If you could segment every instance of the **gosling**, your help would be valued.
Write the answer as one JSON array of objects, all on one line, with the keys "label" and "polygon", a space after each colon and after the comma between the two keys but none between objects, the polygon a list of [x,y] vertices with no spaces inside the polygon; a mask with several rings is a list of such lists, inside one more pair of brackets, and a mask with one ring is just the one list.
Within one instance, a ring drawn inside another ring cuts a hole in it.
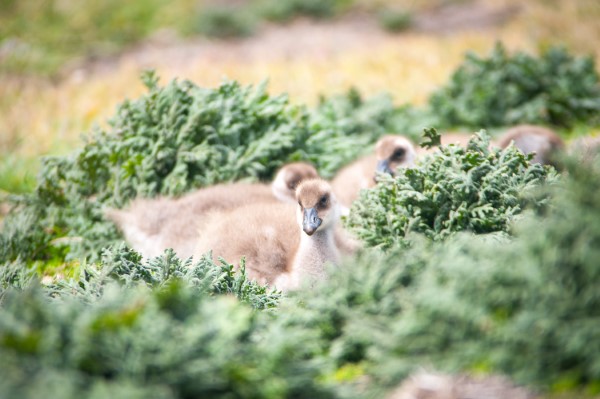
[{"label": "gosling", "polygon": [[552,130],[540,126],[530,125],[518,125],[506,131],[498,140],[498,145],[502,148],[508,147],[511,143],[525,154],[535,153],[532,162],[547,165],[551,165],[555,166],[553,159],[557,152],[563,151],[565,147],[563,140]]},{"label": "gosling", "polygon": [[287,291],[297,288],[304,279],[312,281],[324,279],[326,275],[325,263],[337,264],[340,256],[334,237],[334,230],[340,216],[339,205],[331,187],[326,181],[319,179],[309,179],[301,182],[296,191],[297,206],[282,204],[254,204],[227,211],[213,213],[201,228],[199,241],[195,253],[199,255],[212,251],[212,255],[215,260],[221,257],[239,267],[240,258],[245,257],[245,266],[248,277],[262,284],[274,285],[280,290]]},{"label": "gosling", "polygon": [[376,144],[375,149],[375,153],[361,158],[340,170],[332,182],[333,189],[336,193],[341,204],[347,208],[351,207],[353,201],[358,197],[360,190],[373,187],[376,183],[376,173],[386,173],[394,176],[395,172],[398,167],[410,167],[414,166],[416,156],[416,152],[412,143],[406,138],[400,135],[385,135]]},{"label": "gosling", "polygon": [[127,209],[108,209],[105,213],[106,217],[114,222],[123,233],[127,242],[145,257],[159,256],[166,248],[173,248],[179,257],[186,258],[192,256],[196,245],[198,226],[201,219],[209,212],[217,210],[227,210],[254,203],[275,203],[281,202],[295,203],[295,188],[300,180],[319,176],[312,165],[305,163],[292,163],[282,167],[278,172],[271,186],[258,183],[240,183],[224,184],[203,188],[179,198],[135,199]]}]

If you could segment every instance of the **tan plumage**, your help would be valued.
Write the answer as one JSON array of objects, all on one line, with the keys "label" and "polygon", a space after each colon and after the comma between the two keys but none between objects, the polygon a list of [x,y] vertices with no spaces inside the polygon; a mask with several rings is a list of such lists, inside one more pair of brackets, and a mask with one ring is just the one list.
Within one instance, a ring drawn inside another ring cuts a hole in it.
[{"label": "tan plumage", "polygon": [[339,217],[339,207],[329,184],[321,179],[310,179],[301,182],[296,191],[297,205],[279,204],[253,204],[227,211],[212,213],[201,228],[196,254],[201,255],[211,250],[215,260],[221,257],[231,263],[238,264],[242,257],[246,257],[246,268],[248,277],[261,283],[274,284],[282,290],[294,289],[305,278],[323,278],[325,274],[324,264],[328,262],[337,263],[339,255],[334,239],[334,229]]},{"label": "tan plumage", "polygon": [[397,389],[388,395],[387,399],[534,399],[538,397],[531,392],[523,388],[516,386],[505,377],[497,376],[493,376],[478,377],[462,375],[455,376],[426,372],[420,372],[411,376]]},{"label": "tan plumage", "polygon": [[317,173],[313,166],[305,163],[292,163],[281,168],[271,186],[258,183],[242,183],[222,184],[201,189],[178,198],[135,199],[126,210],[110,209],[106,211],[106,217],[116,223],[124,235],[127,242],[135,249],[147,257],[160,255],[166,248],[173,248],[180,257],[192,256],[197,240],[197,233],[203,219],[207,212],[232,209],[254,203],[278,204],[280,200],[295,204],[295,187],[300,179],[308,177],[316,177]]},{"label": "tan plumage", "polygon": [[361,158],[340,170],[333,180],[332,185],[340,203],[344,206],[349,208],[358,195],[361,189],[369,188],[375,185],[376,170],[385,162],[385,168],[387,172],[393,174],[398,167],[410,167],[414,165],[416,154],[413,144],[406,138],[400,135],[388,135],[381,138],[376,144],[375,149],[375,153]]},{"label": "tan plumage", "polygon": [[532,161],[536,163],[547,164],[553,164],[552,158],[557,152],[562,151],[565,147],[563,140],[553,131],[544,127],[532,125],[518,125],[506,131],[498,140],[498,145],[502,148],[506,148],[512,143],[525,154],[536,152]]},{"label": "tan plumage", "polygon": [[287,164],[279,170],[271,186],[273,194],[277,199],[283,202],[296,203],[295,195],[295,191],[299,183],[304,180],[318,178],[319,176],[317,171],[311,164],[300,162]]}]

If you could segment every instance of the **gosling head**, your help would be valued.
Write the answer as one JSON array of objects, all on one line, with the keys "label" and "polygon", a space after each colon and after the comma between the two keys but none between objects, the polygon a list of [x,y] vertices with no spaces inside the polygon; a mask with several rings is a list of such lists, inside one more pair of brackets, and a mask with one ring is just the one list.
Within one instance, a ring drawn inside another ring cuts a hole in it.
[{"label": "gosling head", "polygon": [[340,216],[339,205],[331,187],[327,182],[321,179],[310,179],[301,182],[296,190],[296,197],[298,205],[297,219],[303,230],[308,236],[312,236],[317,230],[323,231],[328,229],[336,223]]},{"label": "gosling head", "polygon": [[384,173],[394,176],[396,169],[401,166],[404,167],[409,167],[413,166],[416,158],[416,152],[412,143],[405,137],[398,135],[386,135],[379,140],[376,145],[375,150],[377,161],[375,176],[378,173]]},{"label": "gosling head", "polygon": [[552,130],[540,126],[530,125],[519,125],[506,131],[504,135],[500,137],[499,144],[501,148],[505,148],[514,142],[514,146],[526,154],[535,153],[532,162],[537,163],[554,165],[553,159],[558,152],[562,151],[565,147],[563,140]]},{"label": "gosling head", "polygon": [[300,182],[307,179],[311,179],[319,177],[316,169],[311,164],[302,162],[297,162],[284,165],[278,172],[271,186],[273,194],[279,201],[292,203],[296,200],[295,193],[297,187]]}]

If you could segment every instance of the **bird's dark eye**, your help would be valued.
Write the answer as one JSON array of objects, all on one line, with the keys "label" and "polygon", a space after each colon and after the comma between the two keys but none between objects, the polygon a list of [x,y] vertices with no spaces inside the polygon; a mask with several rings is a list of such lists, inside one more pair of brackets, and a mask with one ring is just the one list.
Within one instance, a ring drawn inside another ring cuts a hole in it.
[{"label": "bird's dark eye", "polygon": [[319,205],[321,207],[326,207],[328,203],[329,197],[326,195],[320,198]]},{"label": "bird's dark eye", "polygon": [[404,157],[406,151],[402,148],[397,148],[392,155],[392,159],[397,160],[402,159],[400,158]]}]

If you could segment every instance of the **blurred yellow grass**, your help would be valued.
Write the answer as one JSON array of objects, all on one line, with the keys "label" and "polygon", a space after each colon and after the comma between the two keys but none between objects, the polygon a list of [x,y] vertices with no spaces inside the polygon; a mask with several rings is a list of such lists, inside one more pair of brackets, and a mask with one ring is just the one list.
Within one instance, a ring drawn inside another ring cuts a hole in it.
[{"label": "blurred yellow grass", "polygon": [[[502,40],[509,49],[535,51],[541,46],[559,41],[554,33],[562,32],[561,40],[581,52],[592,52],[599,59],[600,49],[596,39],[600,36],[589,37],[593,32],[600,34],[600,25],[594,18],[582,18],[581,9],[567,1],[557,2],[555,7],[542,6],[543,2],[535,1],[520,5],[524,8],[519,17],[501,29],[477,30],[444,35],[418,34],[387,35],[375,45],[359,46],[348,51],[316,57],[273,57],[240,61],[230,57],[224,60],[213,57],[193,57],[184,64],[169,65],[168,59],[155,67],[163,83],[173,78],[189,79],[202,86],[213,87],[225,78],[237,80],[244,84],[255,84],[268,78],[271,94],[289,93],[292,102],[314,104],[320,93],[332,94],[342,92],[353,86],[368,95],[386,91],[391,93],[397,103],[424,104],[429,94],[444,83],[468,50],[484,55],[489,52],[496,41]],[[126,59],[110,71],[83,78],[66,79],[57,83],[35,80],[16,81],[8,77],[0,77],[0,153],[10,152],[27,158],[52,153],[63,153],[77,144],[81,133],[87,132],[94,123],[104,124],[117,105],[125,99],[138,97],[144,90],[139,80],[142,67],[134,61]],[[600,7],[593,8],[593,1],[579,0],[584,4],[592,4],[592,11],[600,17]],[[588,37],[587,42],[580,42],[582,37]]]}]

